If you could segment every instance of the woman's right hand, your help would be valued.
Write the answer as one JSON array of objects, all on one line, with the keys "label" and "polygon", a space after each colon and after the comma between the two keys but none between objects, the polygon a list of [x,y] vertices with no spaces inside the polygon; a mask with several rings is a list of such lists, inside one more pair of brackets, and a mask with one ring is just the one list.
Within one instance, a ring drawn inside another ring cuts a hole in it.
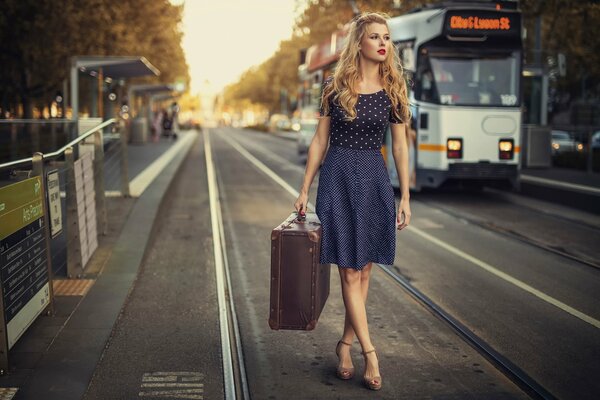
[{"label": "woman's right hand", "polygon": [[303,193],[301,192],[298,197],[294,205],[295,208],[298,213],[306,213],[307,209],[308,198],[308,194],[307,193]]}]

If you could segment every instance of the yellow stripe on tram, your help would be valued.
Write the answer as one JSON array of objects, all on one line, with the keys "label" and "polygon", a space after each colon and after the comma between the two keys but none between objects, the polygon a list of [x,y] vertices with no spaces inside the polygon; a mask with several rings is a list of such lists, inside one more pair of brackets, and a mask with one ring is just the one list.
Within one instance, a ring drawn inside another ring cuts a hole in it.
[{"label": "yellow stripe on tram", "polygon": [[432,144],[419,144],[419,150],[428,151],[446,151],[446,145]]}]

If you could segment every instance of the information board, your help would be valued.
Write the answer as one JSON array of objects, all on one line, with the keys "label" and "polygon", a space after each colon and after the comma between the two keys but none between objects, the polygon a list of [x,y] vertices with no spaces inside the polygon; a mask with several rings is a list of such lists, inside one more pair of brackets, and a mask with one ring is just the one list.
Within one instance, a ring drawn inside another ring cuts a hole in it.
[{"label": "information board", "polygon": [[92,158],[90,153],[85,153],[79,160],[75,161],[74,167],[77,206],[80,246],[81,244],[81,262],[82,268],[84,268],[98,246],[97,237],[96,211],[95,200],[94,175]]},{"label": "information board", "polygon": [[60,194],[60,187],[58,169],[47,173],[48,204],[48,208],[51,233],[51,237],[54,238],[62,231],[62,212]]},{"label": "information board", "polygon": [[8,346],[9,350],[23,333],[41,312],[46,308],[50,301],[47,259],[42,178],[35,177],[4,187],[0,189],[0,276],[4,321],[6,328]]}]

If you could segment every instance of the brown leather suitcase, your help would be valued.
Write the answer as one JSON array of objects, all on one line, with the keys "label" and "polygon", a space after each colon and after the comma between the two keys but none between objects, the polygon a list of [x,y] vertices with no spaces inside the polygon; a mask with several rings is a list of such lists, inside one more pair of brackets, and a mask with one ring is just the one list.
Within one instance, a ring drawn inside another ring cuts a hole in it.
[{"label": "brown leather suitcase", "polygon": [[322,231],[320,221],[315,213],[306,213],[304,220],[298,218],[297,213],[293,212],[283,223],[273,229],[271,237],[271,266],[270,311],[269,324],[271,329],[310,330],[314,329],[329,294],[330,284],[330,264],[319,264],[320,246]]}]

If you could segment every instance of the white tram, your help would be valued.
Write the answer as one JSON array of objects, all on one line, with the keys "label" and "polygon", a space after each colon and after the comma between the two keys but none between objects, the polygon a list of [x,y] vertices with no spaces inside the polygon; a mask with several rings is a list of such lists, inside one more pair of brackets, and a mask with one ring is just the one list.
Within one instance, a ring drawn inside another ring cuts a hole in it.
[{"label": "white tram", "polygon": [[[413,115],[412,124],[406,128],[409,146],[410,188],[416,191],[424,187],[438,187],[448,181],[470,182],[476,185],[507,182],[516,185],[519,174],[521,110],[522,43],[521,15],[513,1],[490,1],[482,0],[434,4],[388,20],[391,37],[397,48],[410,84],[409,94]],[[321,82],[332,73],[346,38],[348,26],[332,35],[331,39],[308,49],[305,62],[299,67],[300,87],[299,105],[301,117],[314,116],[318,108]],[[388,129],[382,152],[386,161],[392,184],[398,187],[398,178],[391,150],[391,135]]]}]

